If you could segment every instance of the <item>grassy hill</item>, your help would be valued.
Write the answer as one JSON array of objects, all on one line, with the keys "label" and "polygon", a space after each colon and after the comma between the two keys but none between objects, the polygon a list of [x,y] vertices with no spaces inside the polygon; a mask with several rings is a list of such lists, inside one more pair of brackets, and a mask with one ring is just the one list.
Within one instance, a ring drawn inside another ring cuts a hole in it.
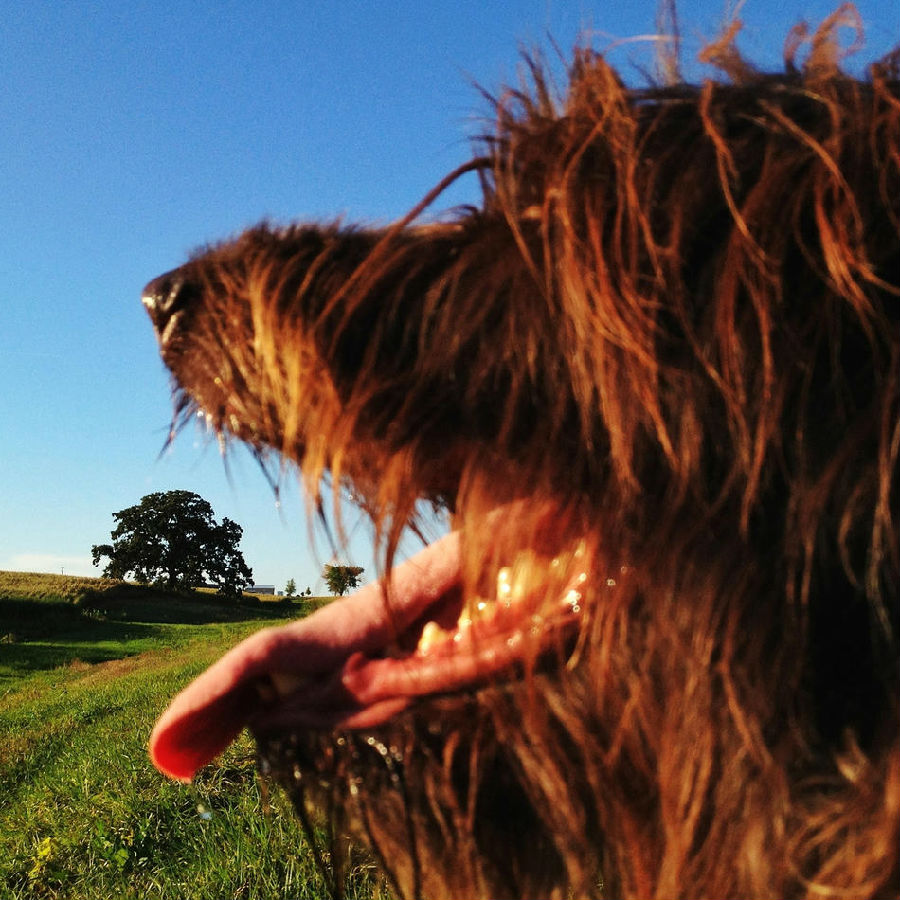
[{"label": "grassy hill", "polygon": [[[282,603],[251,598],[240,604],[222,601],[210,593],[175,596],[129,584],[105,580],[0,572],[0,898],[209,898],[318,898],[326,894],[289,805],[279,792],[260,783],[255,773],[253,743],[245,736],[188,787],[166,781],[148,762],[145,743],[156,718],[183,685],[242,637],[275,620],[306,614],[311,601]],[[382,896],[369,865],[354,855],[345,890],[349,898]]]},{"label": "grassy hill", "polygon": [[198,627],[303,616],[316,604],[318,600],[285,602],[265,601],[254,595],[244,595],[239,602],[224,600],[213,593],[196,591],[180,596],[123,581],[56,575],[0,571],[0,692],[9,678],[35,671],[51,669],[78,660],[89,664],[124,658],[155,649],[176,648],[200,634]]}]

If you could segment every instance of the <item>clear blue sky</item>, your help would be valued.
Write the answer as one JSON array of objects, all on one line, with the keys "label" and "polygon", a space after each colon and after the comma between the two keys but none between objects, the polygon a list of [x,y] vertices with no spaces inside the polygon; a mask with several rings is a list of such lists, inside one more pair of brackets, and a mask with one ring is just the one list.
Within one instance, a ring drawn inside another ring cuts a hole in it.
[{"label": "clear blue sky", "polygon": [[[298,486],[286,482],[282,510],[249,455],[235,449],[227,472],[214,443],[188,430],[159,458],[170,419],[169,383],[139,297],[144,282],[181,262],[192,247],[233,234],[267,216],[276,222],[344,216],[348,220],[383,223],[404,213],[444,174],[465,160],[484,105],[471,81],[493,88],[515,79],[518,47],[554,40],[567,51],[582,31],[598,46],[654,30],[654,2],[561,2],[557,0],[432,0],[297,2],[178,0],[0,0],[0,568],[91,574],[90,545],[108,540],[114,511],[136,503],[145,493],[177,488],[195,491],[244,528],[242,548],[258,582],[321,587],[318,575],[331,550],[323,539],[313,555]],[[741,45],[749,56],[777,66],[784,33],[800,17],[816,24],[837,4],[818,0],[748,0]],[[900,0],[861,0],[859,7],[867,22],[867,45],[854,67],[882,53],[900,38]],[[688,57],[721,23],[724,4],[706,1],[679,4]],[[374,574],[364,527],[354,532],[349,556]],[[647,63],[646,44],[621,46],[617,60]],[[475,184],[457,188],[445,204],[476,200]]]}]

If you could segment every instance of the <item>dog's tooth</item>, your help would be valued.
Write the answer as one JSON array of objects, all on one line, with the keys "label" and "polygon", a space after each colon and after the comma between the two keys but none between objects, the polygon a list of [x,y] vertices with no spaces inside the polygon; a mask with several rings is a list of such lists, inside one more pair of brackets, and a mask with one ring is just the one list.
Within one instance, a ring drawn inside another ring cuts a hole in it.
[{"label": "dog's tooth", "polygon": [[417,650],[422,653],[426,653],[434,646],[448,639],[451,634],[433,621],[428,621],[424,627],[417,646]]},{"label": "dog's tooth", "polygon": [[445,640],[451,633],[453,641],[460,642],[466,630],[476,623],[494,616],[501,604],[506,611],[530,596],[543,592],[549,596],[563,596],[563,602],[574,612],[580,612],[583,595],[580,589],[588,580],[587,571],[581,571],[573,576],[570,572],[576,561],[581,561],[586,555],[586,543],[582,540],[572,548],[549,560],[528,549],[519,552],[510,566],[500,567],[497,571],[494,597],[476,597],[468,599],[460,613],[454,632],[448,632],[429,622],[426,626],[418,646],[420,650],[427,650],[439,640]]},{"label": "dog's tooth", "polygon": [[524,551],[518,554],[512,566],[499,569],[497,577],[497,599],[503,602],[508,606],[512,603],[522,600],[534,586],[541,573],[537,565],[535,555],[530,551]]},{"label": "dog's tooth", "polygon": [[[475,622],[489,618],[493,615],[497,605],[494,601],[481,597],[477,597],[467,602],[461,611],[456,625],[457,631],[465,629],[471,626]],[[509,600],[504,604],[509,607]]]},{"label": "dog's tooth", "polygon": [[468,629],[472,626],[474,621],[468,609],[464,607],[460,614],[459,618],[456,625],[456,629],[452,637],[453,642],[459,643]]}]

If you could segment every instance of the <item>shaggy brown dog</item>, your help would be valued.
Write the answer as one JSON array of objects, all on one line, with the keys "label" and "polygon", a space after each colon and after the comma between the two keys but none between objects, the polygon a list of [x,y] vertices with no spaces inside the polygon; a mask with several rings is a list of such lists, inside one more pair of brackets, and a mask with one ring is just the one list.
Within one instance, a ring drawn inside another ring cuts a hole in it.
[{"label": "shaggy brown dog", "polygon": [[376,585],[284,629],[267,630],[233,651],[176,699],[153,733],[152,754],[163,771],[187,780],[247,724],[258,738],[263,761],[289,789],[302,816],[314,805],[371,846],[400,894],[419,897],[875,897],[900,892],[900,681],[898,675],[897,461],[900,444],[900,95],[896,55],[860,81],[840,74],[833,35],[844,9],[816,33],[806,64],[779,77],[760,75],[739,59],[728,37],[706,53],[730,75],[730,82],[629,91],[602,57],[577,51],[566,100],[555,102],[537,65],[532,86],[498,101],[498,127],[471,164],[483,183],[483,203],[444,223],[415,227],[412,216],[383,231],[319,226],[253,229],[150,284],[144,297],[179,388],[180,415],[202,410],[215,430],[298,463],[314,491],[325,470],[374,516],[387,565],[422,499],[450,509],[455,530]]}]

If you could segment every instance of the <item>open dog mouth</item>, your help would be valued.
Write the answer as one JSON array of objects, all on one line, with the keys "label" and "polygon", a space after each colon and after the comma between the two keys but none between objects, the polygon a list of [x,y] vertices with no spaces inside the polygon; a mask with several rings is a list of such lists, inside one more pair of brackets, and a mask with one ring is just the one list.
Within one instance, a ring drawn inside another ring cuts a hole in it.
[{"label": "open dog mouth", "polygon": [[164,774],[188,782],[198,770],[224,750],[246,726],[259,736],[306,729],[365,729],[381,725],[419,698],[471,688],[529,670],[547,658],[567,658],[572,650],[590,570],[587,548],[581,542],[548,559],[531,550],[520,551],[508,566],[497,567],[495,584],[467,592],[461,570],[460,532],[452,532],[393,570],[387,582],[374,583],[290,625],[260,631],[230,651],[177,696],[155,726],[150,742],[151,760]]}]

